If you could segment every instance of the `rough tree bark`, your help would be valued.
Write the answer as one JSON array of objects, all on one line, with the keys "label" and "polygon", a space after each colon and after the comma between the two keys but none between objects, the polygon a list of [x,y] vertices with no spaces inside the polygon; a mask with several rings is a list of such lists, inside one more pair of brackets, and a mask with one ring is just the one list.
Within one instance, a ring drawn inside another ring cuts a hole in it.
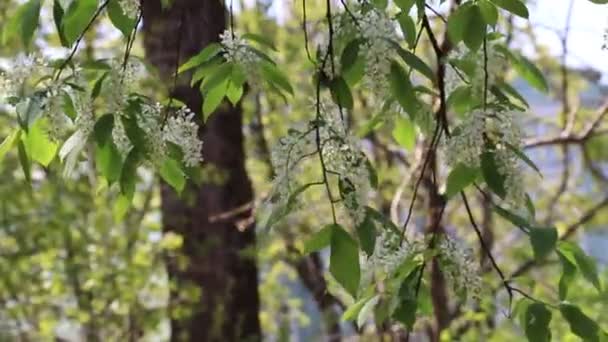
[{"label": "rough tree bark", "polygon": [[[238,223],[251,216],[252,188],[244,166],[245,157],[243,147],[242,120],[241,109],[224,104],[198,132],[204,143],[203,157],[206,166],[212,166],[226,177],[222,183],[206,183],[200,186],[189,184],[182,201],[166,184],[161,188],[163,222],[164,230],[180,233],[184,239],[182,251],[189,261],[184,268],[174,260],[168,260],[169,275],[177,290],[193,285],[202,293],[193,308],[194,312],[185,319],[172,318],[172,341],[232,341],[259,340],[261,335],[258,316],[259,302],[257,283],[257,270],[254,257],[255,238],[254,227],[250,223],[243,226]],[[173,0],[170,8],[162,9],[160,0],[142,0],[144,43],[148,61],[157,68],[165,83],[172,87],[177,60],[184,61],[201,50],[206,44],[218,40],[218,35],[226,28],[226,11],[222,2],[218,0]],[[180,79],[173,92],[173,96],[185,103],[195,112],[200,113],[202,101],[198,88],[189,86],[189,80]],[[181,298],[178,291],[172,291],[172,304],[179,305]],[[219,214],[222,219],[214,220]]]}]

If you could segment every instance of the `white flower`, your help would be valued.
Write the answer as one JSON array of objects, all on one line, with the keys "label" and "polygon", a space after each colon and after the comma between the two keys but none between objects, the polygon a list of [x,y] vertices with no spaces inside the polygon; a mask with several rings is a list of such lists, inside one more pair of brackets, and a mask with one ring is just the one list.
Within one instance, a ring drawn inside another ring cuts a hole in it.
[{"label": "white flower", "polygon": [[114,126],[112,132],[112,139],[118,150],[123,156],[128,154],[132,147],[132,145],[128,137],[123,123],[120,114],[115,115]]},{"label": "white flower", "polygon": [[438,247],[439,253],[439,258],[442,270],[448,280],[452,285],[456,293],[464,298],[471,298],[478,299],[481,291],[481,279],[479,275],[479,268],[477,263],[472,254],[472,250],[468,248],[462,243],[455,240],[447,236],[442,237]]},{"label": "white flower", "polygon": [[401,239],[399,235],[386,228],[378,238],[377,236],[373,254],[372,254],[371,258],[376,266],[381,266],[386,274],[391,274],[409,258],[413,258],[423,252],[427,247],[423,240],[419,235],[409,240],[403,240],[401,244],[399,244]]},{"label": "white flower", "polygon": [[56,85],[52,85],[48,90],[43,101],[44,114],[47,118],[48,122],[48,132],[50,138],[56,141],[60,140],[66,133],[70,122],[69,118],[64,114],[64,96],[70,96],[62,93],[61,94],[60,87]]},{"label": "white flower", "polygon": [[124,107],[128,102],[129,95],[132,92],[134,83],[138,80],[141,72],[141,65],[134,59],[129,59],[123,67],[123,61],[115,60],[111,61],[111,68],[104,83],[105,88],[103,93],[107,100],[110,111],[116,113],[122,111]]},{"label": "white flower", "polygon": [[6,97],[19,96],[24,85],[27,80],[34,75],[39,75],[45,71],[46,66],[43,59],[34,54],[24,55],[22,54],[17,57],[14,63],[4,72],[0,72],[0,97],[2,98]]},{"label": "white flower", "polygon": [[78,130],[82,132],[85,137],[88,137],[93,131],[95,123],[95,117],[90,103],[83,101],[79,102],[77,110],[78,114],[75,121],[76,126]]},{"label": "white flower", "polygon": [[164,135],[161,125],[162,125],[162,119],[163,107],[159,102],[152,105],[145,103],[142,104],[141,113],[137,116],[138,125],[146,134],[146,140],[150,155],[154,158],[153,162],[161,162],[166,153],[166,147]]},{"label": "white flower", "polygon": [[363,6],[356,6],[350,11],[357,21],[353,19],[350,14],[344,13],[340,14],[336,19],[336,34],[338,38],[351,36],[354,30],[356,37],[362,39],[362,43],[359,48],[359,52],[363,54],[366,64],[364,83],[373,93],[380,96],[388,91],[388,76],[390,72],[391,61],[394,54],[394,49],[389,40],[396,41],[398,38],[394,23],[386,13],[373,7],[363,9]]},{"label": "white flower", "polygon": [[193,167],[199,165],[202,160],[202,151],[203,143],[198,136],[199,127],[194,121],[194,113],[191,112],[189,108],[183,107],[175,114],[177,115],[168,118],[165,126],[162,132],[163,139],[168,142],[171,142],[179,146],[184,154],[183,159],[184,164],[189,167]]},{"label": "white flower", "polygon": [[514,208],[521,207],[525,202],[525,194],[522,183],[523,173],[520,166],[519,158],[512,149],[520,149],[522,145],[522,132],[517,119],[523,115],[518,112],[503,110],[494,110],[487,113],[481,110],[473,110],[453,132],[453,134],[445,143],[443,150],[448,165],[454,166],[461,163],[472,168],[478,168],[481,164],[481,154],[489,148],[494,154],[499,173],[505,178],[504,186],[506,193],[506,202]]},{"label": "white flower", "polygon": [[257,84],[259,77],[259,65],[261,61],[261,57],[254,52],[246,40],[239,37],[236,33],[234,34],[228,30],[225,30],[220,36],[222,48],[223,48],[223,56],[227,61],[238,65],[242,67],[245,74],[250,85],[253,85]]},{"label": "white flower", "polygon": [[130,18],[136,18],[139,13],[140,5],[140,0],[119,0],[119,4],[122,10],[124,15]]}]

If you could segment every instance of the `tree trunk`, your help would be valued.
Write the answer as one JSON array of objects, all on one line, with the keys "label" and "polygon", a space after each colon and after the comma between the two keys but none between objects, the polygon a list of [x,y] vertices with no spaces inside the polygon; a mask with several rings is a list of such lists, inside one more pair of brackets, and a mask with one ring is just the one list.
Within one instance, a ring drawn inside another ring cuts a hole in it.
[{"label": "tree trunk", "polygon": [[[204,142],[203,153],[205,171],[207,176],[201,186],[189,184],[180,198],[164,183],[161,190],[163,223],[164,230],[178,233],[183,236],[182,252],[187,258],[187,263],[179,262],[178,258],[169,260],[168,270],[172,284],[171,308],[172,320],[172,341],[254,341],[262,339],[258,317],[259,303],[255,257],[255,233],[251,218],[252,187],[246,173],[244,160],[241,108],[223,104],[198,133]],[[170,8],[162,9],[160,0],[142,0],[143,21],[145,37],[144,44],[148,61],[157,68],[164,82],[171,88],[178,58],[182,63],[209,43],[216,41],[226,25],[225,9],[222,2],[217,0],[173,0]],[[190,109],[200,114],[202,99],[197,87],[190,87],[188,78],[179,80],[173,92],[174,97],[187,104]],[[192,288],[201,295],[195,296],[194,305],[182,304],[193,300],[184,294],[184,289]],[[193,310],[183,318],[184,308]]]}]

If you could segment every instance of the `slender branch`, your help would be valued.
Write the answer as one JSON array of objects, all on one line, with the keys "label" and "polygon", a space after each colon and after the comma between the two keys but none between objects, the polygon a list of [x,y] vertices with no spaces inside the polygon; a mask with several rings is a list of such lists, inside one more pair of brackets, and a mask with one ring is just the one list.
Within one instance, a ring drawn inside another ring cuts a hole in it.
[{"label": "slender branch", "polygon": [[110,0],[105,0],[100,7],[98,7],[94,14],[81,33],[77,39],[70,53],[60,66],[57,73],[54,78],[54,81],[58,80],[66,66],[70,63],[76,53],[81,42],[86,32],[90,29],[97,18],[101,13],[108,5]]}]

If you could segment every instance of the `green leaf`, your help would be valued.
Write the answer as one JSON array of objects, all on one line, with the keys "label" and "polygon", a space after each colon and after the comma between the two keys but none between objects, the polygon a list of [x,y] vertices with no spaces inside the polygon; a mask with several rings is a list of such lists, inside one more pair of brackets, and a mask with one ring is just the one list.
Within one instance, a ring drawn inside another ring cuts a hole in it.
[{"label": "green leaf", "polygon": [[588,0],[591,2],[595,4],[608,4],[608,0]]},{"label": "green leaf", "polygon": [[530,85],[539,90],[546,93],[548,90],[548,85],[546,80],[542,72],[531,62],[526,58],[522,56],[516,59],[513,65],[515,69],[521,77],[525,79]]},{"label": "green leaf", "polygon": [[330,264],[329,268],[330,272],[342,287],[354,297],[356,297],[360,279],[360,272],[358,246],[355,240],[339,225],[334,225],[331,239],[331,247]]},{"label": "green leaf", "polygon": [[166,158],[160,166],[159,173],[163,180],[169,184],[177,193],[181,193],[185,187],[186,181],[185,175],[180,163],[174,159],[170,158]]},{"label": "green leaf", "polygon": [[341,77],[333,78],[330,84],[330,89],[333,99],[342,107],[351,110],[354,106],[353,102],[353,98],[349,87],[345,80]]},{"label": "green leaf", "polygon": [[549,324],[552,318],[552,312],[546,308],[544,304],[538,303],[533,303],[528,305],[524,315],[525,325],[524,327],[525,333],[529,341],[534,342],[551,342],[551,333],[549,329]]},{"label": "green leaf", "polygon": [[20,6],[14,14],[10,18],[9,17],[3,27],[2,43],[6,44],[18,35],[23,45],[26,49],[28,48],[32,39],[34,33],[38,25],[41,4],[41,0],[29,0],[29,1]]},{"label": "green leaf", "polygon": [[479,7],[482,16],[486,24],[493,27],[497,25],[496,24],[498,19],[498,11],[495,5],[486,0],[479,0],[477,3]]},{"label": "green leaf", "polygon": [[469,15],[468,21],[466,26],[463,32],[463,39],[466,46],[473,51],[477,51],[481,46],[483,42],[484,38],[486,34],[486,22],[485,24],[480,8],[476,5],[472,5],[468,11]]},{"label": "green leaf", "polygon": [[31,0],[23,5],[23,11],[21,14],[21,38],[24,46],[29,47],[31,41],[35,31],[37,29],[39,21],[41,5],[41,0]]},{"label": "green leaf", "polygon": [[395,3],[403,12],[408,13],[409,13],[415,2],[415,0],[394,0]]},{"label": "green leaf", "polygon": [[559,297],[561,301],[567,299],[568,292],[570,285],[574,279],[577,273],[577,269],[576,265],[572,262],[559,251],[557,251],[560,262],[562,266],[562,274],[560,278],[558,287],[559,291]]},{"label": "green leaf", "polygon": [[523,18],[528,19],[529,15],[528,10],[525,4],[518,0],[491,0],[494,4],[514,14]]},{"label": "green leaf", "polygon": [[60,0],[54,0],[53,5],[53,17],[56,29],[62,46],[67,47],[68,45],[64,35],[62,29],[61,23],[65,12],[61,5],[61,4]]},{"label": "green leaf", "polygon": [[401,66],[394,61],[391,65],[391,70],[389,78],[391,93],[405,111],[409,114],[410,118],[414,119],[420,105],[416,97],[411,83],[407,75]]},{"label": "green leaf", "polygon": [[602,288],[598,273],[596,261],[585,253],[579,246],[571,242],[561,241],[558,245],[558,249],[562,254],[564,256],[574,261],[585,279],[589,282],[601,293]]},{"label": "green leaf", "polygon": [[331,241],[332,234],[334,227],[333,223],[325,226],[320,230],[314,233],[309,239],[304,242],[303,254],[307,255],[308,254],[319,251],[324,248],[330,245]]},{"label": "green leaf", "polygon": [[366,214],[364,219],[361,223],[356,226],[357,237],[358,237],[361,248],[368,256],[372,255],[374,250],[376,237],[376,228],[373,220],[371,216],[366,209]]},{"label": "green leaf", "polygon": [[14,147],[16,143],[19,139],[22,131],[19,129],[15,129],[10,135],[6,137],[0,145],[0,165],[6,154]]},{"label": "green leaf", "polygon": [[100,117],[97,121],[94,126],[94,133],[95,139],[98,145],[102,146],[106,144],[107,142],[112,140],[112,131],[114,127],[114,115],[110,114],[105,114]]},{"label": "green leaf", "polygon": [[544,258],[555,248],[557,241],[558,237],[558,233],[555,227],[548,227],[546,228],[531,228],[529,232],[530,241],[532,246],[535,258],[539,260]]},{"label": "green leaf", "polygon": [[409,48],[412,49],[415,44],[416,38],[417,38],[416,25],[414,21],[407,12],[401,12],[397,15],[397,19]]},{"label": "green leaf", "polygon": [[448,106],[458,114],[463,114],[469,111],[473,107],[477,104],[477,102],[473,95],[472,88],[471,86],[460,86],[455,89],[449,95],[447,102]]},{"label": "green leaf", "polygon": [[479,168],[472,168],[465,165],[461,163],[459,163],[451,170],[448,176],[446,186],[445,195],[447,199],[451,198],[462,191],[468,186],[474,183],[475,179],[479,176],[480,172]]},{"label": "green leaf", "polygon": [[122,32],[125,37],[129,37],[132,31],[134,30],[136,22],[135,18],[131,18],[125,15],[119,2],[119,0],[109,0],[107,7],[108,16],[112,24],[118,29]]},{"label": "green leaf", "polygon": [[219,43],[210,43],[199,53],[192,57],[178,68],[178,74],[198,66],[210,60],[221,52],[222,48]]},{"label": "green leaf", "polygon": [[518,100],[520,103],[526,107],[529,107],[529,103],[526,101],[525,97],[521,94],[513,87],[509,84],[501,80],[501,81],[498,82],[499,89]]},{"label": "green leaf", "polygon": [[120,177],[120,186],[121,192],[126,198],[132,199],[135,191],[136,182],[137,178],[137,168],[141,159],[139,151],[134,147],[129,153],[125,159],[121,172]]},{"label": "green leaf", "polygon": [[576,306],[566,302],[559,303],[560,312],[569,325],[571,331],[585,341],[595,341],[599,342],[599,337],[600,329],[596,322],[587,316]]},{"label": "green leaf", "polygon": [[470,20],[471,13],[470,12],[471,7],[469,2],[465,4],[457,8],[456,11],[449,16],[448,21],[447,27],[448,31],[448,36],[451,42],[456,45],[463,40],[465,33],[467,27]]},{"label": "green leaf", "polygon": [[360,39],[353,39],[346,45],[342,52],[342,54],[340,59],[340,63],[343,73],[348,72],[353,66],[357,60],[358,55],[361,41]]},{"label": "green leaf", "polygon": [[380,296],[378,295],[374,295],[376,296],[371,297],[363,306],[360,310],[357,316],[357,326],[362,327],[365,323],[371,316],[374,311],[380,300]]},{"label": "green leaf", "polygon": [[435,83],[435,75],[433,71],[424,61],[414,54],[402,48],[400,45],[393,41],[390,41],[397,50],[400,56],[406,64],[427,78],[432,82]]},{"label": "green leaf", "polygon": [[537,172],[542,178],[542,174],[540,170],[536,164],[522,151],[516,147],[508,143],[506,143],[506,145],[512,152],[516,154],[516,156]]},{"label": "green leaf", "polygon": [[214,72],[220,65],[224,65],[222,57],[214,57],[203,63],[198,66],[191,79],[190,84],[192,87],[198,82],[202,79],[205,78]]},{"label": "green leaf", "polygon": [[31,183],[31,162],[27,154],[25,144],[24,146],[23,140],[20,140],[18,144],[18,154],[20,163],[26,179],[28,183]]},{"label": "green leaf", "polygon": [[202,109],[205,123],[209,117],[219,106],[222,102],[227,90],[227,86],[228,82],[224,80],[224,82],[207,91],[204,97],[203,105]]},{"label": "green leaf", "polygon": [[231,81],[228,85],[228,87],[226,91],[226,96],[229,100],[232,105],[235,107],[242,97],[244,91],[243,86],[237,86]]},{"label": "green leaf", "polygon": [[42,118],[37,120],[36,120],[24,137],[22,137],[22,141],[24,142],[28,155],[32,160],[37,162],[46,167],[50,164],[57,154],[58,146],[55,142],[51,141],[48,135],[47,128],[47,121]]},{"label": "green leaf", "polygon": [[419,265],[409,269],[409,272],[401,284],[398,295],[398,305],[393,314],[393,318],[402,323],[411,330],[416,320],[416,313],[418,309],[418,298],[416,289],[421,270],[421,266]]},{"label": "green leaf", "polygon": [[102,76],[97,79],[95,83],[91,93],[91,97],[93,100],[97,98],[101,92],[104,80],[108,77],[109,73],[110,72],[106,72],[102,74]]},{"label": "green leaf", "polygon": [[499,173],[497,165],[495,159],[495,153],[488,151],[484,151],[481,156],[481,168],[482,174],[486,183],[495,194],[504,199],[506,195],[506,192],[504,184],[505,181],[504,176]]},{"label": "green leaf", "polygon": [[224,63],[210,72],[209,76],[204,79],[200,87],[202,92],[209,91],[219,85],[224,83],[224,86],[227,86],[227,81],[231,78],[234,64],[230,63]]},{"label": "green leaf", "polygon": [[62,20],[62,30],[65,36],[67,42],[70,46],[75,43],[78,38],[82,35],[89,24],[92,21],[97,10],[97,0],[78,0],[76,1],[72,1],[65,14]]},{"label": "green leaf", "polygon": [[112,140],[108,140],[106,144],[100,145],[98,143],[96,150],[96,164],[100,172],[110,185],[111,184],[119,179],[121,174],[122,164],[122,158],[120,153],[115,145]]},{"label": "green leaf", "polygon": [[398,142],[400,146],[413,153],[415,147],[416,141],[416,132],[415,127],[412,122],[408,119],[402,116],[398,116],[395,120],[395,124],[394,128],[392,132],[393,138]]},{"label": "green leaf", "polygon": [[358,317],[359,313],[362,309],[365,304],[372,298],[372,296],[368,296],[359,300],[353,304],[349,306],[343,314],[341,318],[342,321],[351,321]]},{"label": "green leaf", "polygon": [[261,35],[253,33],[246,33],[241,36],[241,38],[255,42],[272,50],[277,51],[276,48],[271,40]]},{"label": "green leaf", "polygon": [[275,65],[268,63],[261,63],[261,71],[262,75],[267,81],[290,94],[293,95],[293,89],[290,84],[287,78]]},{"label": "green leaf", "polygon": [[499,215],[510,222],[514,225],[518,227],[527,232],[531,229],[532,226],[528,220],[512,212],[497,205],[494,205],[493,208]]}]

